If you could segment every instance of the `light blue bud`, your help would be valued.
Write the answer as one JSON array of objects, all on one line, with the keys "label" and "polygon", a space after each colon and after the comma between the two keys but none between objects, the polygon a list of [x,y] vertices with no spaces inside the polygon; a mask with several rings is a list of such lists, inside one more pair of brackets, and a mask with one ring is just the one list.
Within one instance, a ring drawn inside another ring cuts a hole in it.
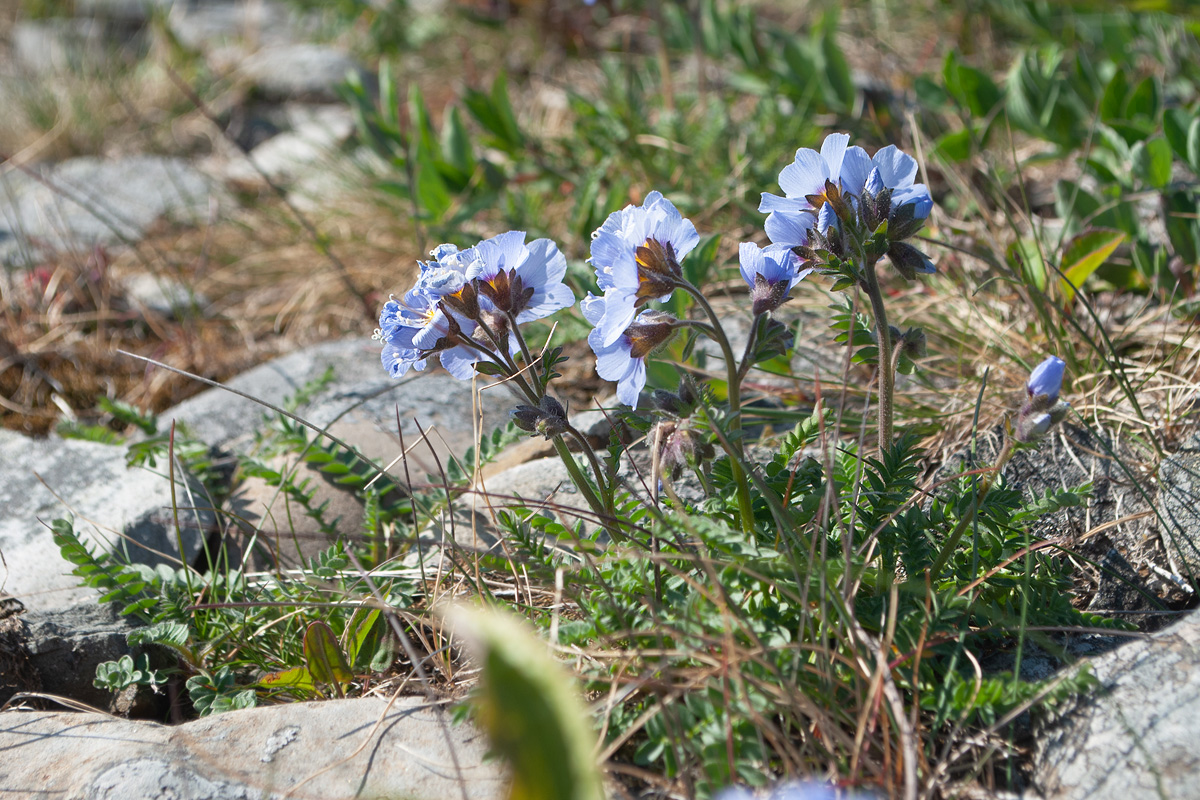
[{"label": "light blue bud", "polygon": [[831,228],[835,230],[840,230],[837,215],[831,204],[827,202],[822,205],[818,214],[817,223],[817,229],[821,234],[826,235]]},{"label": "light blue bud", "polygon": [[1027,389],[1031,397],[1046,396],[1052,404],[1056,402],[1061,389],[1065,368],[1065,362],[1060,358],[1053,356],[1049,356],[1033,370],[1027,384]]},{"label": "light blue bud", "polygon": [[867,179],[865,186],[865,191],[873,196],[878,194],[885,188],[885,185],[878,167],[874,167],[871,171]]}]

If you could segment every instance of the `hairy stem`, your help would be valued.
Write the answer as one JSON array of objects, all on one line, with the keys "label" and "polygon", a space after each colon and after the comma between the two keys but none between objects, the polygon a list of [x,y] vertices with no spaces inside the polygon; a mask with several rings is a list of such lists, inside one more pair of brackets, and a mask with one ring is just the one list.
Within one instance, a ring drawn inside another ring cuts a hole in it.
[{"label": "hairy stem", "polygon": [[878,446],[882,454],[893,442],[893,412],[895,373],[893,363],[893,345],[886,310],[876,271],[876,260],[869,260],[865,263],[866,293],[870,300],[875,323],[878,353]]}]

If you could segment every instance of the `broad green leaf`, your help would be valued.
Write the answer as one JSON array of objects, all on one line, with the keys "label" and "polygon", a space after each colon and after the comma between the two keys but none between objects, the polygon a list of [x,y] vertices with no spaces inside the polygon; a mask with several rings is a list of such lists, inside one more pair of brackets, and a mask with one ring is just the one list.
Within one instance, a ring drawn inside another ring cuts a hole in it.
[{"label": "broad green leaf", "polygon": [[306,664],[308,671],[316,683],[336,685],[340,691],[341,686],[353,680],[353,673],[339,644],[328,624],[322,621],[314,621],[308,625],[304,638],[304,651]]},{"label": "broad green leaf", "polygon": [[1166,139],[1154,138],[1136,144],[1131,150],[1130,154],[1135,175],[1152,188],[1163,189],[1170,182],[1172,159],[1172,150]]},{"label": "broad green leaf", "polygon": [[1132,120],[1142,117],[1152,120],[1157,120],[1160,102],[1158,86],[1154,76],[1149,76],[1141,81],[1128,96],[1124,108],[1124,119]]},{"label": "broad green leaf", "polygon": [[443,160],[453,167],[466,178],[470,177],[475,162],[469,134],[463,121],[461,113],[457,107],[452,107],[449,111],[443,125],[441,146]]},{"label": "broad green leaf", "polygon": [[267,674],[259,682],[262,686],[270,688],[292,688],[310,690],[315,690],[315,682],[308,669],[302,665],[288,669]]},{"label": "broad green leaf", "polygon": [[1194,172],[1200,172],[1200,114],[1192,120],[1188,130],[1186,146],[1186,153],[1187,161]]},{"label": "broad green leaf", "polygon": [[496,609],[452,607],[446,615],[455,633],[464,640],[481,669],[479,686],[474,696],[480,722],[490,738],[494,750],[510,763],[513,771],[512,800],[602,800],[605,792],[595,756],[596,736],[589,724],[590,718],[570,677],[550,656],[545,644],[510,614]]},{"label": "broad green leaf", "polygon": [[1066,304],[1070,304],[1075,295],[1076,287],[1081,287],[1086,280],[1116,249],[1126,239],[1125,234],[1119,231],[1107,229],[1091,229],[1072,239],[1064,249],[1061,265],[1062,278],[1059,283]]},{"label": "broad green leaf", "polygon": [[960,61],[956,53],[952,51],[947,55],[943,70],[943,77],[947,90],[956,101],[969,112],[972,117],[979,118],[986,116],[1002,98],[1001,90],[987,74]]},{"label": "broad green leaf", "polygon": [[1044,292],[1047,285],[1047,269],[1037,244],[1032,238],[1021,238],[1011,244],[1007,249],[1006,258],[1009,264],[1022,275],[1023,279],[1034,286],[1040,291]]},{"label": "broad green leaf", "polygon": [[854,85],[849,65],[840,47],[836,41],[837,20],[836,14],[819,42],[825,63],[824,75],[832,91],[832,99],[846,109],[854,106],[857,91]]},{"label": "broad green leaf", "polygon": [[971,157],[973,150],[972,133],[968,128],[963,129],[945,134],[936,140],[932,153],[936,156],[955,163],[964,161]]},{"label": "broad green leaf", "polygon": [[1171,108],[1165,110],[1163,116],[1163,132],[1173,151],[1178,158],[1186,163],[1188,159],[1188,129],[1195,117],[1191,112],[1182,108]]},{"label": "broad green leaf", "polygon": [[497,76],[492,86],[491,95],[492,103],[502,125],[503,137],[512,152],[520,150],[524,144],[524,138],[519,128],[511,104],[508,91],[506,74],[502,71]]},{"label": "broad green leaf", "polygon": [[420,209],[435,221],[440,221],[453,203],[451,196],[438,170],[431,153],[422,148],[419,152],[416,168],[416,198]]},{"label": "broad green leaf", "polygon": [[1124,70],[1118,68],[1106,86],[1099,105],[1099,115],[1102,120],[1108,121],[1120,118],[1128,92],[1128,82]]}]

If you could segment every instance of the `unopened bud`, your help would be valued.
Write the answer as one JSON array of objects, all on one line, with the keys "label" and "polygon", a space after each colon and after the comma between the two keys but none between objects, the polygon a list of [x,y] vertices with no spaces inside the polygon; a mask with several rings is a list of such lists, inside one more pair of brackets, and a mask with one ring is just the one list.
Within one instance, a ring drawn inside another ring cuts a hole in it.
[{"label": "unopened bud", "polygon": [[652,399],[653,405],[659,410],[674,416],[681,416],[683,409],[683,404],[681,398],[677,395],[666,390],[660,389],[653,390]]}]

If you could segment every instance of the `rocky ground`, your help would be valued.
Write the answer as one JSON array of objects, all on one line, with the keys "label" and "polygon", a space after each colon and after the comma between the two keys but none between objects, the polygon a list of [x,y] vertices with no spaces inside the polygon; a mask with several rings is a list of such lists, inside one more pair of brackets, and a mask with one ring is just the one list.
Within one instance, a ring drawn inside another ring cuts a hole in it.
[{"label": "rocky ground", "polygon": [[[0,431],[0,589],[0,702],[0,790],[14,796],[231,798],[388,796],[490,798],[504,794],[504,777],[471,724],[453,724],[439,702],[423,697],[299,703],[226,713],[172,727],[162,725],[163,699],[131,691],[115,697],[92,686],[96,664],[137,652],[125,641],[129,625],[78,583],[52,540],[47,522],[71,514],[89,545],[145,563],[194,562],[206,543],[239,546],[248,532],[292,533],[314,550],[327,543],[320,529],[294,529],[272,488],[254,478],[229,487],[229,500],[214,507],[191,477],[126,466],[126,446]],[[0,101],[22,81],[147,47],[146,28],[159,19],[179,42],[200,52],[213,68],[251,88],[252,102],[231,111],[231,135],[200,161],[140,153],[11,163],[0,170],[0,255],[6,287],[47,253],[133,245],[163,219],[186,223],[211,218],[235,193],[275,185],[301,210],[339,190],[335,172],[323,168],[353,131],[353,120],[334,89],[350,72],[372,81],[356,60],[336,47],[307,41],[306,18],[276,2],[77,0],[75,17],[20,21],[9,33],[9,73],[0,77]],[[1081,583],[1091,610],[1158,620],[1154,636],[1080,638],[1079,649],[1099,652],[1089,663],[1104,689],[1039,725],[1030,796],[1060,799],[1157,797],[1199,798],[1200,616],[1159,612],[1188,604],[1200,566],[1196,479],[1200,439],[1191,439],[1154,474],[1131,473],[1081,431],[1068,429],[1033,463],[1023,457],[1012,464],[1010,477],[1032,488],[1095,481],[1097,499],[1087,508],[1063,515],[1045,535],[1072,541],[1094,560]],[[234,378],[228,385],[266,403],[280,404],[332,370],[332,379],[303,406],[302,416],[384,465],[425,437],[409,455],[410,470],[425,476],[503,421],[509,400],[438,374],[394,383],[380,369],[376,344],[366,339],[331,342],[292,353]],[[478,487],[469,524],[449,525],[429,538],[428,549],[495,547],[485,495],[570,503],[572,492],[564,472],[537,442],[529,442],[489,468]],[[250,449],[265,423],[265,409],[244,397],[213,388],[159,415],[161,427],[180,422],[221,461]],[[166,314],[204,301],[171,276],[140,277],[125,289],[147,308]],[[358,500],[334,484],[314,475],[346,535],[357,535]],[[578,426],[604,438],[605,418],[594,411]],[[1053,672],[1057,661],[1029,661]]]}]

